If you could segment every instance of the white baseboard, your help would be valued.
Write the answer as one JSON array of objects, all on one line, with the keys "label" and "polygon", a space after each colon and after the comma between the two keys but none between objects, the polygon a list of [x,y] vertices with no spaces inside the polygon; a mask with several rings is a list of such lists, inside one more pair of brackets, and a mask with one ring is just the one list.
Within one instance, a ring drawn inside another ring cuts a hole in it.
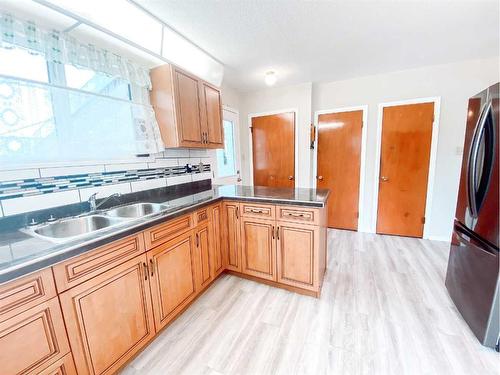
[{"label": "white baseboard", "polygon": [[425,237],[425,239],[436,241],[450,242],[451,240],[451,236],[431,236],[433,235]]}]

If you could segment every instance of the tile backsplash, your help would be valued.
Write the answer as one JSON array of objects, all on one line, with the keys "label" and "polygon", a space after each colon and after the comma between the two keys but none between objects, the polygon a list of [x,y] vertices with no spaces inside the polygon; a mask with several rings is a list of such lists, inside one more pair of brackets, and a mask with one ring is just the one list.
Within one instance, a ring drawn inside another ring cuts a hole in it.
[{"label": "tile backsplash", "polygon": [[212,179],[212,158],[209,150],[170,149],[151,157],[144,161],[121,163],[97,163],[93,165],[74,165],[20,169],[0,171],[0,216],[8,216],[72,203],[85,202],[94,193],[98,193],[98,199],[116,192],[127,193],[175,185],[193,181]]}]

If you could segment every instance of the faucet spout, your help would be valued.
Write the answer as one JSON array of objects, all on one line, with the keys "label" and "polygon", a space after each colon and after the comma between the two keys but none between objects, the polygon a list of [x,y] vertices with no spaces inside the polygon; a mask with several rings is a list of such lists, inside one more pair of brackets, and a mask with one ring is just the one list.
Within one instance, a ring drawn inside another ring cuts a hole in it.
[{"label": "faucet spout", "polygon": [[94,212],[95,211],[101,206],[109,200],[113,198],[119,198],[121,195],[121,193],[115,193],[102,200],[101,202],[97,204],[96,199],[96,197],[98,193],[96,192],[91,195],[88,200],[90,207],[90,212]]}]

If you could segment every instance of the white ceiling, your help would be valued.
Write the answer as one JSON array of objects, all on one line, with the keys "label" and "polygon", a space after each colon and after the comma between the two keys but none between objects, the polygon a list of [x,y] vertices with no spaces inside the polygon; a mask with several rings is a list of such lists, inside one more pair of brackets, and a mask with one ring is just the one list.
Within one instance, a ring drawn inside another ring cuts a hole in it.
[{"label": "white ceiling", "polygon": [[415,1],[368,1],[231,0],[134,0],[226,65],[225,78],[230,86],[246,91],[264,87],[264,73],[269,70],[275,70],[278,76],[278,85],[287,85],[296,83],[340,80],[359,76],[399,70],[428,65],[495,56],[499,55],[499,1],[493,0],[445,1],[441,0]]}]

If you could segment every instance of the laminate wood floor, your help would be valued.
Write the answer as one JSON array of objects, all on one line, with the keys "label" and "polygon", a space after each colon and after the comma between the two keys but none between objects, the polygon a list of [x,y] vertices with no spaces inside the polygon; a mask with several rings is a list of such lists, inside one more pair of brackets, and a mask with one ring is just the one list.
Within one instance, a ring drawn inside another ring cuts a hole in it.
[{"label": "laminate wood floor", "polygon": [[444,284],[448,253],[448,243],[334,230],[329,230],[328,268],[320,300],[300,295],[228,275],[221,276],[199,299],[162,333],[122,372],[127,375],[153,374],[371,374],[500,374],[500,356],[494,351],[479,344],[455,308],[447,293]]}]

